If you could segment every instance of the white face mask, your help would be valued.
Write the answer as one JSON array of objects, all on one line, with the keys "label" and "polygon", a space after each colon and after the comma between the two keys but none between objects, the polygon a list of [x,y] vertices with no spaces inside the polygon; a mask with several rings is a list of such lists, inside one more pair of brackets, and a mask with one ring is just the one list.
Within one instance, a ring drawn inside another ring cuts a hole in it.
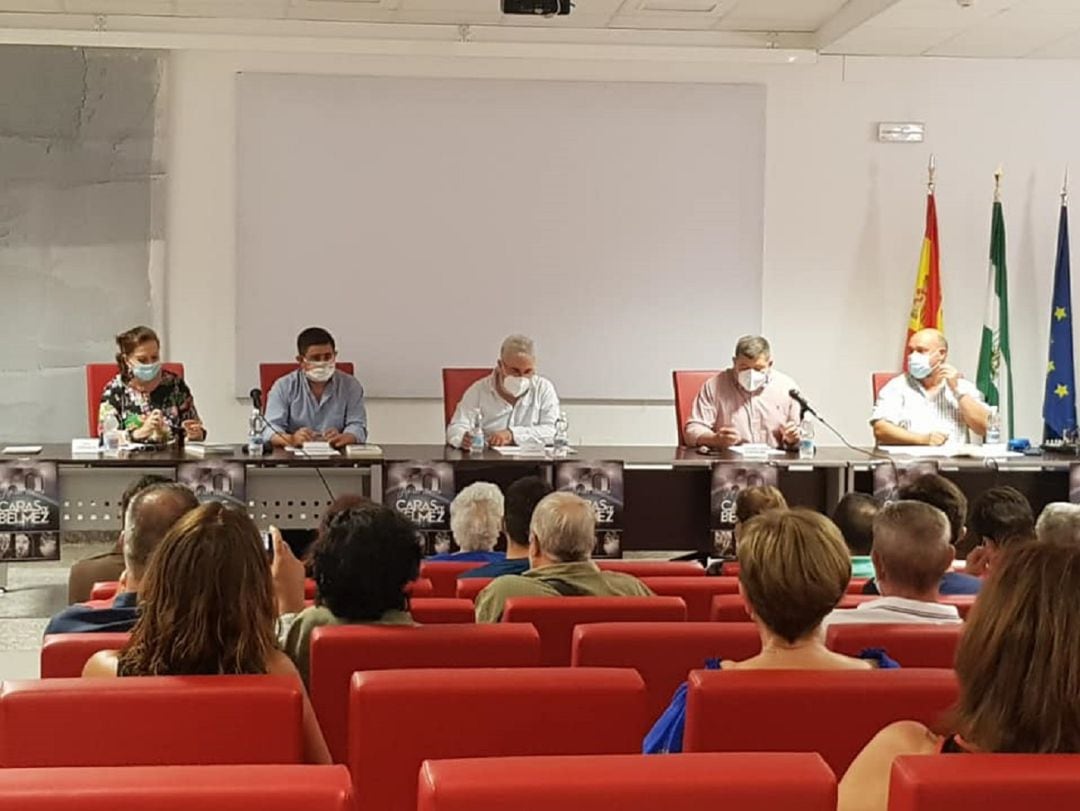
[{"label": "white face mask", "polygon": [[741,387],[748,392],[756,391],[765,385],[769,379],[768,373],[752,369],[748,369],[739,372],[737,378]]},{"label": "white face mask", "polygon": [[928,377],[932,372],[932,367],[930,359],[927,354],[919,352],[911,352],[908,358],[908,370],[912,377],[918,380],[922,380]]},{"label": "white face mask", "polygon": [[332,377],[335,371],[335,363],[331,361],[323,363],[311,363],[304,369],[304,373],[310,381],[318,383],[324,383],[329,381]]},{"label": "white face mask", "polygon": [[531,379],[526,377],[512,376],[504,376],[502,384],[507,393],[514,397],[519,397],[528,391],[531,385]]}]

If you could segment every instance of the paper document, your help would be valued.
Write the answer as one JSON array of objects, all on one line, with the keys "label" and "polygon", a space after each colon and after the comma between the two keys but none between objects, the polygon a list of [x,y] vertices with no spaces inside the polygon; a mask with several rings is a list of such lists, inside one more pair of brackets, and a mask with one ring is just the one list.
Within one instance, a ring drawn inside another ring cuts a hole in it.
[{"label": "paper document", "polygon": [[30,455],[40,453],[43,449],[43,447],[39,445],[26,445],[22,446],[10,446],[4,447],[0,453],[15,455]]},{"label": "paper document", "polygon": [[784,450],[773,448],[760,443],[743,443],[743,444],[731,446],[730,450],[740,455],[747,457],[761,457],[766,456],[787,455]]},{"label": "paper document", "polygon": [[1003,445],[991,446],[968,444],[948,444],[940,446],[880,446],[878,450],[893,455],[909,456],[923,458],[1009,458],[1022,457],[1022,453],[1007,450]]},{"label": "paper document", "polygon": [[[518,446],[495,446],[490,449],[504,456],[510,456],[518,458],[552,458],[552,448],[525,448]],[[577,453],[576,449],[567,447],[567,455],[572,455]]]}]

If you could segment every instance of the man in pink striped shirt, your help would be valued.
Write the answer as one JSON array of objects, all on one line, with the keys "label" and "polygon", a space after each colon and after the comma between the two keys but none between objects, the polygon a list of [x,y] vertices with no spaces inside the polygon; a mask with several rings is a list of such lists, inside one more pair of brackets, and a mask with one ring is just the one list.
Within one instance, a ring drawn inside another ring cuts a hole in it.
[{"label": "man in pink striped shirt", "polygon": [[768,341],[762,336],[743,336],[737,343],[733,359],[733,366],[707,381],[698,393],[684,431],[688,446],[725,449],[738,444],[755,443],[791,450],[797,448],[799,440],[799,405],[789,395],[790,390],[798,387],[791,378],[775,370]]}]

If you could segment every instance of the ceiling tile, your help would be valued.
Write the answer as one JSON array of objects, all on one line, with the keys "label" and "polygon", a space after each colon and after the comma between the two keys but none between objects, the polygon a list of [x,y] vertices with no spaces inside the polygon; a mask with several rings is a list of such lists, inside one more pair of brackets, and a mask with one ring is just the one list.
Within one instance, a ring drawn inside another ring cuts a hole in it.
[{"label": "ceiling tile", "polygon": [[877,55],[900,56],[904,55],[917,56],[947,38],[950,33],[928,28],[903,28],[885,29],[862,26],[850,32],[823,50],[824,53],[837,54]]},{"label": "ceiling tile", "polygon": [[719,21],[717,28],[724,30],[757,31],[794,31],[813,32],[827,22],[848,0],[804,0],[793,2],[789,0],[741,0],[738,4]]}]

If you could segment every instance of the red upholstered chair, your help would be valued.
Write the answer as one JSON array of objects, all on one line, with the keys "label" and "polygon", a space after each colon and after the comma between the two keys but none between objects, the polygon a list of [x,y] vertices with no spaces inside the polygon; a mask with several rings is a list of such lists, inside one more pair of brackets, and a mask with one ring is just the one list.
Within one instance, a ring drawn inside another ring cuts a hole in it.
[{"label": "red upholstered chair", "polygon": [[718,370],[676,370],[672,372],[673,378],[675,409],[677,424],[677,435],[680,445],[686,445],[684,430],[685,425],[691,413],[694,401],[703,385],[711,378],[718,374]]},{"label": "red upholstered chair", "polygon": [[741,567],[737,561],[727,561],[721,565],[721,575],[726,576],[738,576]]},{"label": "red upholstered chair", "polygon": [[964,625],[899,624],[895,625],[875,624],[853,624],[849,625],[832,625],[827,629],[826,644],[830,649],[853,657],[866,648],[882,648],[904,667],[933,668],[953,668],[956,652]]},{"label": "red upholstered chair", "polygon": [[677,687],[686,680],[690,671],[702,668],[708,658],[740,660],[759,654],[761,645],[759,633],[754,623],[672,622],[634,622],[630,623],[598,623],[577,626],[574,630],[571,664],[575,666],[634,668],[643,678],[648,694],[649,718],[655,721],[668,705]]},{"label": "red upholstered chair", "polygon": [[530,623],[536,627],[541,639],[541,664],[551,667],[566,666],[571,663],[571,644],[574,627],[581,624],[600,622],[657,622],[686,620],[686,605],[679,597],[516,597],[507,599],[502,618],[502,623]]},{"label": "red upholstered chair", "polygon": [[189,811],[196,808],[215,811],[355,811],[348,771],[340,766],[275,765],[241,766],[144,766],[101,768],[0,769],[0,811],[70,811],[77,808],[86,811]]},{"label": "red upholstered chair", "polygon": [[476,811],[480,809],[513,809],[517,811],[551,811],[555,809],[587,809],[593,811],[703,811],[716,808],[749,809],[756,811],[834,811],[836,803],[835,777],[816,754],[778,753],[737,754],[725,753],[700,753],[668,757],[621,755],[499,758],[496,762],[484,759],[426,761],[420,773],[418,811]]},{"label": "red upholstered chair", "polygon": [[80,677],[87,660],[96,653],[103,650],[119,650],[127,644],[129,637],[128,633],[106,633],[78,633],[49,635],[45,637],[40,656],[40,674],[42,679],[59,678],[75,678]]},{"label": "red upholstered chair", "polygon": [[852,578],[849,582],[846,591],[849,594],[862,594],[863,588],[870,578]]},{"label": "red upholstered chair", "polygon": [[881,389],[894,378],[900,376],[901,373],[895,372],[876,372],[872,374],[872,385],[873,399],[875,404],[879,396]]},{"label": "red upholstered chair", "polygon": [[[85,368],[86,374],[88,433],[89,437],[99,437],[98,420],[101,398],[104,388],[118,372],[117,363],[88,363]],[[182,378],[184,377],[184,365],[180,363],[163,363],[163,368],[167,371],[171,372]]]},{"label": "red upholstered chair", "polygon": [[643,581],[655,594],[663,596],[674,596],[682,598],[687,608],[687,619],[691,622],[709,622],[713,596],[720,594],[738,594],[738,579],[733,577],[643,577]]},{"label": "red upholstered chair", "polygon": [[466,624],[475,622],[475,608],[472,600],[453,598],[415,598],[410,600],[410,612],[415,620],[421,624]]},{"label": "red upholstered chair", "polygon": [[[416,808],[419,770],[423,761],[452,758],[547,755],[638,754],[647,725],[644,686],[639,675],[630,669],[552,668],[491,669],[459,670],[406,670],[356,673],[352,681],[349,710],[349,764],[356,794],[366,811],[409,811]],[[498,764],[492,763],[489,779],[497,778]],[[548,774],[553,783],[558,782],[558,774]]]},{"label": "red upholstered chair", "polygon": [[317,588],[314,579],[310,578],[305,578],[305,600],[311,600],[315,598]]},{"label": "red upholstered chair", "polygon": [[873,671],[695,670],[690,675],[683,751],[782,751],[819,752],[836,774],[841,776],[865,744],[885,726],[899,720],[916,720],[939,730],[945,715],[957,699],[958,689],[953,670],[906,669]]},{"label": "red upholstered chair", "polygon": [[477,381],[488,375],[493,371],[491,367],[485,368],[442,368],[442,375],[445,425],[449,425],[457,407],[468,388]]},{"label": "red upholstered chair", "polygon": [[119,581],[98,581],[93,583],[90,597],[91,601],[110,601],[114,599],[119,589]]},{"label": "red upholstered chair", "polygon": [[431,598],[435,596],[432,582],[425,578],[420,578],[407,584],[405,591],[411,598],[420,599]]},{"label": "red upholstered chair", "polygon": [[[256,764],[303,763],[302,686],[294,677],[244,676],[147,677],[114,679],[53,679],[5,682],[0,690],[0,767]],[[94,744],[107,734],[107,744]]]},{"label": "red upholstered chair", "polygon": [[[283,363],[259,363],[259,372],[260,388],[264,410],[268,399],[269,392],[273,385],[279,378],[296,370],[299,364],[295,361]],[[337,362],[336,369],[350,376],[354,376],[354,364],[350,362]]]},{"label": "red upholstered chair", "polygon": [[900,756],[893,762],[889,787],[889,811],[955,811],[968,808],[983,811],[1016,811],[1020,809],[1072,809],[1080,807],[1080,756],[1073,754],[1060,755],[1038,754],[975,754],[960,756]]},{"label": "red upholstered chair", "polygon": [[454,668],[499,667],[534,667],[540,662],[540,640],[535,629],[526,625],[464,624],[409,627],[405,626],[327,626],[315,629],[311,637],[309,684],[311,700],[335,762],[346,763],[349,680],[354,672],[414,668],[439,668],[441,672]]},{"label": "red upholstered chair", "polygon": [[601,570],[625,573],[639,578],[650,577],[705,577],[705,570],[698,562],[690,561],[642,560],[630,559],[596,560],[595,562]]},{"label": "red upholstered chair", "polygon": [[476,596],[490,583],[493,578],[464,578],[458,580],[456,586],[456,596],[459,598],[469,599],[475,601]]},{"label": "red upholstered chair", "polygon": [[742,623],[751,622],[749,611],[741,595],[737,594],[722,594],[713,597],[710,612],[710,621],[717,622],[735,622]]},{"label": "red upholstered chair", "polygon": [[420,577],[431,581],[433,588],[432,597],[457,597],[456,593],[458,578],[461,573],[486,565],[482,562],[473,561],[469,562],[451,561],[421,561]]}]

